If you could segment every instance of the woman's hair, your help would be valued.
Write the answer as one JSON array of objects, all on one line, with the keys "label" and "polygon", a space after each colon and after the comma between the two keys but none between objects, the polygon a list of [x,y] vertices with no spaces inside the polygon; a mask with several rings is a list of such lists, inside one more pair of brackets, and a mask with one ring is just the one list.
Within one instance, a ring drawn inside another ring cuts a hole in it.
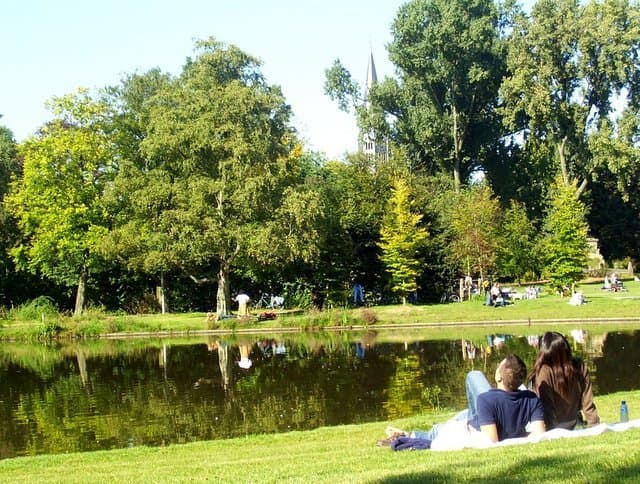
[{"label": "woman's hair", "polygon": [[549,367],[556,383],[558,393],[564,398],[568,398],[571,393],[571,389],[578,383],[576,363],[572,355],[571,348],[566,338],[561,334],[557,332],[546,332],[540,339],[540,348],[535,362],[528,380],[534,381],[536,376],[544,365]]}]

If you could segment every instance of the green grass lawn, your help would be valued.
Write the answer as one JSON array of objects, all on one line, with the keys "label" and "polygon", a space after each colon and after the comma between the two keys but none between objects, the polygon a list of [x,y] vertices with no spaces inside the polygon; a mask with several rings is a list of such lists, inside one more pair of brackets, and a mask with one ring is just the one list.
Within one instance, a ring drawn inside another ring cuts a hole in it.
[{"label": "green grass lawn", "polygon": [[[389,449],[376,447],[373,442],[382,437],[387,422],[321,428],[316,430],[178,445],[159,448],[138,447],[121,450],[15,458],[0,461],[0,482],[175,482],[192,481],[229,482],[430,482],[524,482],[602,483],[637,482],[640,477],[640,429],[577,439],[565,439],[528,445],[480,450],[472,449],[445,452],[423,451],[393,452]],[[616,422],[620,399],[629,401],[631,419],[640,415],[640,391],[596,397],[596,403],[603,421]],[[404,428],[427,428],[433,423],[448,418],[451,414],[429,414],[391,422]]]},{"label": "green grass lawn", "polygon": [[640,282],[625,281],[626,291],[616,293],[602,290],[600,282],[582,284],[579,288],[586,296],[588,303],[577,307],[568,304],[568,299],[544,293],[538,299],[517,301],[510,305],[498,308],[484,306],[482,297],[459,303],[380,306],[362,309],[334,308],[328,310],[286,313],[280,315],[277,319],[260,322],[254,317],[248,320],[229,319],[217,322],[207,322],[205,313],[150,315],[120,315],[91,311],[79,318],[47,316],[35,321],[10,319],[0,320],[0,339],[43,340],[53,335],[64,337],[89,337],[107,334],[142,333],[169,334],[184,334],[210,330],[234,332],[252,331],[309,330],[335,328],[369,328],[404,325],[417,325],[424,326],[452,323],[457,326],[482,323],[496,326],[517,322],[532,325],[562,322],[575,324],[589,320],[593,322],[634,320],[640,322]]}]

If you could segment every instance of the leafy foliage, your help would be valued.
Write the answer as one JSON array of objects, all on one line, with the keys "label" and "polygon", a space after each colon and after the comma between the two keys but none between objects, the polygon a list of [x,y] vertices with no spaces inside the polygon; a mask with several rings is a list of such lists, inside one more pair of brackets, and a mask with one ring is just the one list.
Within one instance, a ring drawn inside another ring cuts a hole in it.
[{"label": "leafy foliage", "polygon": [[79,285],[75,311],[80,312],[84,305],[84,288],[89,270],[99,268],[101,258],[97,247],[107,231],[107,218],[102,201],[102,194],[113,173],[113,154],[111,141],[105,129],[107,109],[103,103],[92,100],[87,92],[82,91],[77,94],[54,99],[51,105],[56,119],[42,129],[41,134],[28,140],[19,148],[24,161],[24,176],[12,184],[11,193],[6,199],[9,210],[16,218],[24,238],[12,252],[19,268],[35,273],[40,273],[65,286]]},{"label": "leafy foliage", "polygon": [[474,185],[463,190],[456,196],[452,197],[454,201],[450,204],[446,213],[451,222],[452,237],[450,258],[455,261],[460,272],[471,275],[477,274],[484,279],[495,267],[495,263],[501,240],[499,235],[501,216],[500,204],[487,185]]},{"label": "leafy foliage", "polygon": [[143,106],[148,121],[145,127],[146,135],[139,146],[146,162],[125,164],[116,184],[117,198],[126,197],[115,244],[129,248],[128,263],[154,274],[175,266],[188,273],[217,273],[218,286],[217,311],[226,315],[230,301],[229,275],[233,267],[309,258],[315,255],[316,230],[313,222],[322,209],[314,192],[299,189],[301,151],[289,126],[290,110],[278,88],[267,84],[259,70],[259,62],[237,48],[210,39],[197,43],[198,55],[187,62],[181,75],[166,83],[162,81]]},{"label": "leafy foliage", "polygon": [[527,275],[534,276],[540,272],[536,243],[536,228],[528,218],[526,208],[516,201],[512,201],[509,207],[505,212],[502,223],[502,242],[498,253],[497,264],[499,274],[503,277],[520,281]]},{"label": "leafy foliage", "polygon": [[378,104],[396,120],[393,132],[397,143],[408,148],[410,154],[420,166],[433,167],[453,175],[457,188],[468,179],[469,175],[482,164],[482,159],[495,143],[499,123],[493,108],[497,101],[498,88],[504,72],[504,63],[498,31],[498,13],[493,2],[489,0],[459,1],[440,0],[414,0],[401,7],[392,26],[393,40],[389,46],[390,58],[398,68],[399,80],[395,84],[391,81],[382,84],[379,90],[372,90],[371,103]]},{"label": "leafy foliage", "polygon": [[540,0],[534,5],[530,18],[524,15],[517,16],[509,45],[508,66],[511,73],[502,84],[501,91],[506,103],[502,111],[506,124],[514,130],[525,130],[527,135],[547,144],[557,155],[557,170],[552,172],[546,181],[549,185],[556,173],[561,171],[567,179],[576,178],[584,185],[598,162],[590,152],[588,140],[592,133],[611,119],[616,105],[625,100],[634,103],[637,96],[636,64],[640,35],[640,11],[637,6],[626,1],[611,0],[602,2],[590,1],[584,7],[575,0]]},{"label": "leafy foliage", "polygon": [[422,216],[412,211],[412,204],[409,187],[403,179],[396,179],[393,186],[391,198],[388,203],[388,210],[384,217],[380,232],[380,240],[379,244],[382,250],[381,258],[391,276],[391,290],[402,298],[403,303],[406,303],[406,299],[409,294],[416,291],[417,287],[416,279],[420,273],[421,262],[418,251],[423,247],[428,235],[426,229],[420,225]]},{"label": "leafy foliage", "polygon": [[577,185],[567,186],[558,178],[555,188],[549,212],[544,222],[544,237],[541,243],[542,256],[544,261],[544,268],[543,275],[548,278],[552,287],[561,291],[566,287],[570,287],[581,278],[587,263],[587,243],[588,227],[586,221],[586,209],[583,203],[576,197]]}]

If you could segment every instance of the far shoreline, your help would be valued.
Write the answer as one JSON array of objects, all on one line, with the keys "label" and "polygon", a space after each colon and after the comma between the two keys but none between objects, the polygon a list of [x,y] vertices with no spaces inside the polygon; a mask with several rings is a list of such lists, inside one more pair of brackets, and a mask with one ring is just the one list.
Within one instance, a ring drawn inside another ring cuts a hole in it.
[{"label": "far shoreline", "polygon": [[447,328],[466,327],[513,326],[539,326],[572,325],[578,324],[593,326],[608,324],[625,324],[640,323],[640,317],[619,318],[566,318],[535,320],[503,320],[442,322],[426,323],[410,323],[334,326],[325,327],[313,329],[297,327],[240,328],[172,331],[120,332],[97,335],[95,339],[118,339],[164,337],[173,337],[246,334],[278,334],[301,333],[342,332],[372,331],[379,330]]}]

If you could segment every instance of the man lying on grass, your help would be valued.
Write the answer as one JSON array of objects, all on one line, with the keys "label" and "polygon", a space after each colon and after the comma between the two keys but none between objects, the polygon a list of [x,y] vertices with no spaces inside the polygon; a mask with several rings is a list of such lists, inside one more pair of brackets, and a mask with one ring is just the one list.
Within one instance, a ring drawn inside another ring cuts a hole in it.
[{"label": "man lying on grass", "polygon": [[[526,377],[526,365],[518,356],[511,354],[500,363],[495,374],[496,388],[492,388],[483,373],[479,371],[471,371],[466,376],[466,391],[469,408],[455,417],[454,421],[466,420],[467,433],[479,433],[487,440],[493,443],[511,438],[525,437],[529,434],[540,434],[545,432],[543,404],[533,392],[521,389]],[[416,431],[409,433],[393,428],[387,429],[388,439],[384,441],[379,441],[378,445],[390,444],[395,451],[404,448],[429,448],[440,432],[447,431],[446,424],[437,424],[429,431]]]}]

